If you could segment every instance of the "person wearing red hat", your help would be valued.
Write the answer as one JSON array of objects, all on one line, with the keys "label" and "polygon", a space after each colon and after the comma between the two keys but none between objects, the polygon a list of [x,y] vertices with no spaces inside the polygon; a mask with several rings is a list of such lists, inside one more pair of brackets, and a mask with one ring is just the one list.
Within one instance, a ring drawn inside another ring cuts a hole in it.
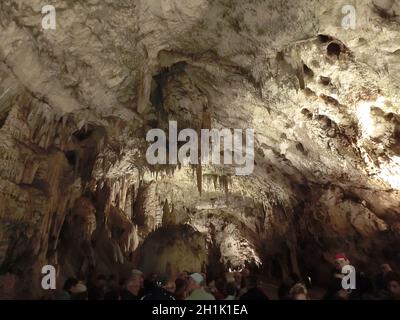
[{"label": "person wearing red hat", "polygon": [[334,263],[335,268],[330,282],[326,293],[323,299],[332,300],[338,300],[336,299],[345,300],[350,299],[355,300],[362,299],[364,295],[369,294],[372,289],[372,283],[368,277],[362,272],[356,268],[356,273],[355,275],[356,279],[355,283],[356,285],[356,289],[349,290],[342,287],[342,279],[344,278],[345,274],[342,273],[343,267],[347,266],[351,264],[349,259],[345,253],[337,253],[334,258],[335,258]]},{"label": "person wearing red hat", "polygon": [[336,253],[334,259],[334,269],[332,273],[332,277],[330,281],[328,286],[327,291],[324,297],[325,300],[335,300],[341,297],[346,296],[348,300],[349,294],[344,294],[342,286],[342,280],[344,276],[342,272],[343,266],[350,265],[350,261],[344,253]]},{"label": "person wearing red hat", "polygon": [[342,274],[342,270],[346,265],[350,265],[350,262],[346,255],[343,253],[337,253],[335,256],[335,267],[336,271],[334,275],[336,277],[342,279],[344,275]]}]

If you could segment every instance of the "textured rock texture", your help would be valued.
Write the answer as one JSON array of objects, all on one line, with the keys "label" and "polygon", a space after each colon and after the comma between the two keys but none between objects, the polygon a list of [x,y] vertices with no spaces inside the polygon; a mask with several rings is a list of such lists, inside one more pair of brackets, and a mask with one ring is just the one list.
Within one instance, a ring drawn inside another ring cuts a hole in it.
[{"label": "textured rock texture", "polygon": [[[228,268],[242,268],[245,264],[259,269],[267,276],[277,280],[294,271],[324,282],[332,253],[345,250],[353,261],[367,270],[383,260],[399,265],[400,223],[400,2],[393,0],[324,1],[320,0],[157,0],[81,1],[3,0],[0,4],[0,297],[44,297],[40,286],[42,265],[51,264],[57,267],[59,286],[67,276],[99,272],[117,272],[140,264],[157,271],[177,272],[183,268],[221,265]],[[149,166],[145,160],[146,132],[151,128],[167,128],[169,120],[177,120],[179,128],[253,128],[255,132],[255,169],[251,176],[237,177],[229,167]],[[57,30],[43,30],[41,8],[46,4],[53,4],[57,11]],[[343,17],[342,6],[351,3],[356,9],[356,28],[347,30],[341,26]],[[163,232],[172,240],[164,245],[158,241]],[[153,247],[160,251],[159,264],[153,255]],[[182,251],[194,255],[181,258]],[[202,249],[194,253],[193,244]]]}]

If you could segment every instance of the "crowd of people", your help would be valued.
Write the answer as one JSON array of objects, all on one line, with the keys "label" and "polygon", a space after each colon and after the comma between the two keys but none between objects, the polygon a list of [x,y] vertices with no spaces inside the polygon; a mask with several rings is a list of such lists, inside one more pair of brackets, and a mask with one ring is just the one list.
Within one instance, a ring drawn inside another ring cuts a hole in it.
[{"label": "crowd of people", "polygon": [[[146,276],[142,271],[135,269],[131,271],[130,275],[126,280],[118,281],[115,276],[98,275],[95,279],[85,281],[75,278],[66,279],[62,292],[57,298],[68,300],[207,300],[269,300],[264,288],[260,283],[258,276],[251,273],[246,267],[241,272],[228,272],[216,278],[208,278],[205,273],[184,271],[173,279],[166,275],[153,273]],[[331,300],[376,299],[389,299],[400,300],[400,275],[394,272],[389,264],[382,264],[380,272],[370,278],[362,272],[356,272],[356,289],[347,289],[343,288],[342,280],[345,275],[341,272],[343,267],[351,263],[345,254],[337,254],[335,258],[335,265],[330,282],[322,299]],[[309,285],[301,281],[299,276],[293,273],[288,281],[283,282],[278,289],[278,296],[280,300],[310,300]]]},{"label": "crowd of people", "polygon": [[[324,296],[324,299],[331,300],[387,300],[400,300],[400,275],[392,270],[391,266],[387,263],[381,264],[380,269],[375,275],[369,275],[358,269],[357,266],[352,266],[352,265],[348,257],[343,253],[337,253],[334,260],[335,266],[328,287]],[[346,276],[342,271],[345,266],[350,266],[354,267],[355,277],[354,288],[345,289],[341,280]]]}]

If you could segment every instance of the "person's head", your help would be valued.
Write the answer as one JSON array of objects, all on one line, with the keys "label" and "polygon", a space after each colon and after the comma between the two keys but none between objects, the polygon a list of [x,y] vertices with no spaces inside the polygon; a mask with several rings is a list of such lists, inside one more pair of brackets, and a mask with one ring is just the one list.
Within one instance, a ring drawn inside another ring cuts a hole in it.
[{"label": "person's head", "polygon": [[189,272],[185,270],[181,272],[178,277],[179,278],[183,280],[186,280],[188,278],[189,274]]},{"label": "person's head", "polygon": [[392,271],[392,269],[390,265],[386,263],[384,265],[383,263],[380,267],[382,274],[386,274]]},{"label": "person's head", "polygon": [[87,288],[83,283],[79,281],[76,285],[71,288],[71,299],[74,300],[87,300],[88,298]]},{"label": "person's head", "polygon": [[343,267],[350,264],[350,262],[346,255],[343,253],[337,253],[335,256],[335,268],[340,272],[342,271]]},{"label": "person's head", "polygon": [[144,282],[143,272],[137,269],[133,269],[131,272],[131,277],[135,278],[135,277],[139,279],[140,283],[140,286],[143,287],[143,280]]},{"label": "person's head", "polygon": [[259,283],[257,276],[253,275],[249,275],[251,276],[246,277],[246,282],[245,280],[246,286],[248,289],[255,288],[258,286],[258,281]]},{"label": "person's head", "polygon": [[74,287],[79,283],[78,279],[74,278],[68,278],[65,282],[63,288],[63,290],[71,294],[73,290]]},{"label": "person's head", "polygon": [[396,273],[389,273],[385,279],[386,287],[387,289],[390,293],[392,297],[396,299],[400,299],[400,275]]},{"label": "person's head", "polygon": [[138,294],[142,286],[143,281],[141,275],[131,275],[127,282],[126,283],[126,289],[133,294],[136,295]]},{"label": "person's head", "polygon": [[289,294],[292,300],[308,300],[308,292],[305,286],[301,283],[297,283],[290,289]]},{"label": "person's head", "polygon": [[187,289],[190,293],[191,292],[196,289],[200,288],[203,286],[205,281],[202,275],[198,273],[193,273],[188,277],[187,284]]}]

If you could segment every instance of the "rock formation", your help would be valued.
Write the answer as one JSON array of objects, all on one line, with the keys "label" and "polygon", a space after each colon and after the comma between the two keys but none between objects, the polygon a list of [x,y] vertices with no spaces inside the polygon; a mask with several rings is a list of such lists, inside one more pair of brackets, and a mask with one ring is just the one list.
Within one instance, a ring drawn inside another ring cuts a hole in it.
[{"label": "rock formation", "polygon": [[[332,256],[337,250],[345,251],[356,264],[368,271],[384,260],[400,266],[400,18],[400,2],[393,0],[353,0],[357,18],[355,30],[342,27],[344,1],[296,0],[189,0],[51,1],[57,12],[56,30],[43,30],[42,23],[44,0],[3,0],[0,4],[0,298],[34,298],[46,296],[40,286],[42,266],[50,264],[56,266],[58,286],[68,276],[99,272],[110,274],[141,266],[151,271],[176,273],[187,268],[212,267],[239,269],[246,265],[257,269],[270,279],[280,280],[293,272],[312,277],[316,283],[325,283]],[[169,120],[177,121],[179,128],[255,129],[255,169],[250,176],[236,176],[230,166],[149,165],[146,160],[146,133],[153,128],[167,129]]]}]

